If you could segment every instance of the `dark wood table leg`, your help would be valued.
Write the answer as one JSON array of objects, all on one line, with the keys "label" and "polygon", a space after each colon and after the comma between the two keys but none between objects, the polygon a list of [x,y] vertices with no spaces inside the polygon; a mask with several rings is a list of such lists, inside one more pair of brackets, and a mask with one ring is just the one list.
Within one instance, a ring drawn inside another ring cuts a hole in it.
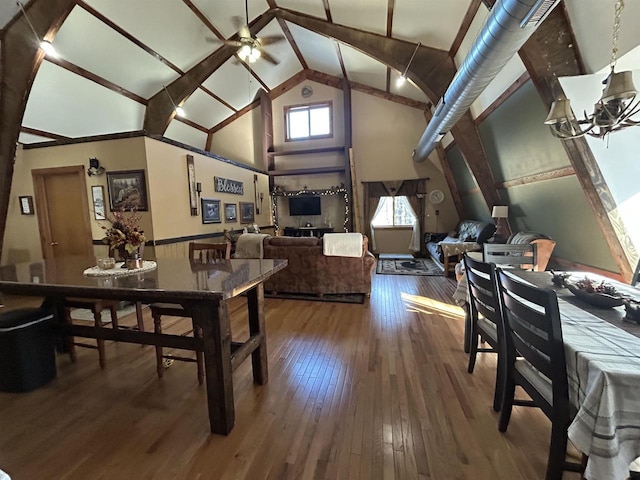
[{"label": "dark wood table leg", "polygon": [[203,337],[205,372],[205,380],[211,432],[218,434],[227,435],[233,427],[235,420],[231,357],[231,335],[229,317],[226,302],[202,302],[192,302],[184,307],[190,312],[195,324],[202,328]]},{"label": "dark wood table leg", "polygon": [[257,383],[264,386],[268,381],[268,370],[267,349],[265,325],[264,294],[264,287],[262,283],[247,292],[248,304],[249,328],[251,337],[258,334],[261,338],[259,345],[252,354],[253,379]]}]

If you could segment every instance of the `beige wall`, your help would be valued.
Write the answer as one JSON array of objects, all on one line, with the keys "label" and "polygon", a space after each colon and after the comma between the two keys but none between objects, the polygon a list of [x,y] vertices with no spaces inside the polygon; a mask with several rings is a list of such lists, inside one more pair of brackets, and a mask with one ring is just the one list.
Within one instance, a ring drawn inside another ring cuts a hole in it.
[{"label": "beige wall", "polygon": [[[254,202],[254,172],[237,166],[149,138],[145,138],[147,157],[147,174],[151,188],[149,200],[153,211],[153,224],[154,240],[159,240],[217,232],[221,232],[225,229],[239,229],[244,227],[239,221],[239,206],[238,210],[238,221],[234,223],[225,223],[223,218],[220,224],[203,224],[199,205],[197,216],[191,216],[187,178],[186,154],[193,155],[197,182],[202,184],[202,198],[221,199],[221,209],[225,203]],[[266,174],[256,173],[258,177],[258,192],[264,193],[264,199],[260,213],[255,215],[255,222],[259,225],[267,225],[271,223],[268,184],[268,178]],[[241,196],[214,191],[214,176],[243,182],[245,194]]]},{"label": "beige wall", "polygon": [[211,152],[229,159],[263,170],[267,168],[262,159],[262,145],[261,140],[262,124],[260,110],[260,106],[242,115],[234,121],[212,135]]},{"label": "beige wall", "polygon": [[[362,182],[431,178],[427,183],[427,192],[438,189],[445,193],[445,200],[436,206],[426,201],[426,218],[425,225],[427,231],[435,231],[436,222],[435,209],[439,210],[440,214],[438,223],[440,227],[445,224],[456,224],[458,220],[457,212],[445,179],[440,169],[431,161],[432,157],[421,163],[414,162],[411,156],[412,151],[426,127],[426,122],[423,111],[353,90],[352,95],[353,137],[353,149],[361,208],[359,213],[362,217],[364,203]],[[376,236],[378,251],[387,252],[395,245],[387,245],[382,236],[380,242]]]},{"label": "beige wall", "polygon": [[[25,150],[18,149],[14,172],[2,254],[2,264],[17,261],[30,261],[42,257],[37,215],[21,215],[17,197],[24,195],[34,195],[31,169],[52,168],[75,165],[81,165],[88,167],[89,158],[96,157],[107,171],[145,169],[145,146],[143,137],[134,138],[83,143]],[[88,203],[92,207],[91,185],[103,185],[105,192],[105,202],[109,200],[105,175],[87,177],[86,183]],[[94,220],[93,210],[87,213],[90,220],[93,240],[102,239],[104,235],[100,225],[108,222]],[[151,212],[141,212],[142,217],[141,224],[147,235],[152,238],[153,232],[151,226]],[[104,254],[99,246],[97,253]]]},{"label": "beige wall", "polygon": [[[221,199],[221,208],[225,203],[254,202],[254,172],[243,168],[146,137],[82,143],[26,150],[18,149],[14,173],[2,255],[2,264],[42,258],[37,215],[21,215],[17,196],[34,195],[31,170],[76,165],[88,166],[89,158],[96,157],[107,171],[146,169],[146,177],[149,211],[142,213],[141,225],[148,240],[160,240],[193,235],[221,232],[225,229],[239,229],[244,227],[240,222],[203,225],[199,209],[197,216],[190,216],[190,209],[186,167],[186,154],[192,154],[195,160],[196,180],[202,183],[202,197]],[[271,212],[267,175],[258,173],[258,192],[265,194],[260,215],[256,211],[255,222],[259,225],[271,225]],[[215,193],[213,181],[214,175],[244,182],[244,196]],[[107,174],[87,177],[87,201],[92,206],[91,186],[103,185],[109,213],[108,202]],[[101,225],[108,225],[108,221],[99,221],[94,219],[93,211],[88,211],[94,241],[105,237]],[[106,255],[106,246],[97,245],[94,250],[96,255]],[[145,257],[154,255],[153,247],[147,247]]]}]

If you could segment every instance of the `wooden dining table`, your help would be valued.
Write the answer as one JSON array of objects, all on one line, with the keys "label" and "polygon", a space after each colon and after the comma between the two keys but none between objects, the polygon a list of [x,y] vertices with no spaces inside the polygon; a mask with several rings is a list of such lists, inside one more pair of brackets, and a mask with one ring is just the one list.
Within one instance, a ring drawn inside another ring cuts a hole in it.
[{"label": "wooden dining table", "polygon": [[[228,434],[234,426],[235,418],[232,371],[251,355],[254,381],[260,385],[268,382],[268,374],[263,281],[287,266],[287,260],[243,259],[223,260],[208,264],[192,262],[188,259],[160,258],[145,262],[145,271],[106,271],[98,276],[90,276],[86,271],[97,264],[95,257],[63,257],[8,266],[0,278],[0,292],[17,295],[43,297],[43,307],[55,311],[59,320],[56,328],[63,336],[76,336],[185,349],[204,352],[205,380],[211,433]],[[121,330],[64,323],[64,301],[66,297],[109,299],[146,303],[163,302],[180,304],[202,330],[203,338],[198,338],[131,330]],[[234,342],[231,338],[230,322],[226,301],[246,292],[247,298],[250,337],[244,342]]]},{"label": "wooden dining table", "polygon": [[[598,308],[573,295],[567,288],[553,286],[551,273],[510,270],[514,275],[540,288],[550,288],[556,291],[561,319],[567,369],[570,401],[577,409],[577,413],[568,430],[569,439],[580,450],[588,456],[585,475],[588,480],[623,480],[628,478],[630,465],[640,454],[640,325],[625,320],[625,307]],[[612,285],[624,296],[640,301],[640,290],[628,285],[592,273],[571,272],[569,280],[574,282],[585,277]]]}]

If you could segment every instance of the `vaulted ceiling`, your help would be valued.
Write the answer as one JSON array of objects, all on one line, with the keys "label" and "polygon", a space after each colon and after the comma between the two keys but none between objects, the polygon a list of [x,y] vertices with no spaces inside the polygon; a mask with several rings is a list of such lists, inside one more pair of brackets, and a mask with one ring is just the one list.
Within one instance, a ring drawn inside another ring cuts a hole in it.
[{"label": "vaulted ceiling", "polygon": [[[401,72],[364,53],[355,45],[334,40],[316,28],[303,28],[295,17],[321,19],[324,23],[340,25],[436,49],[454,57],[459,65],[469,47],[473,32],[479,29],[489,10],[478,0],[248,0],[248,15],[252,32],[259,36],[284,35],[288,41],[265,47],[265,51],[278,60],[277,66],[260,59],[254,64],[244,64],[233,54],[236,49],[224,46],[220,40],[235,37],[237,24],[233,17],[245,18],[245,6],[243,0],[78,0],[52,41],[60,57],[46,57],[37,72],[26,106],[19,141],[25,143],[138,130],[148,127],[154,99],[167,100],[166,85],[177,103],[182,102],[186,114],[183,119],[172,117],[158,127],[165,136],[204,149],[208,133],[252,103],[259,88],[275,93],[302,72],[318,72],[336,78],[346,78],[353,84],[403,99],[415,106],[425,106],[429,101],[425,93],[409,82],[399,88],[395,82]],[[595,71],[606,63],[612,19],[608,12],[613,1],[591,0],[567,0],[567,8],[579,42],[588,42],[590,32],[607,40],[593,59],[588,54],[585,64]],[[526,70],[516,58],[494,86],[485,104],[495,98]],[[197,83],[196,88],[172,89],[172,85],[207,63],[214,66]],[[22,14],[13,0],[0,2],[0,29]],[[628,2],[626,16],[630,18],[639,13],[637,2]],[[471,35],[459,36],[464,33],[468,27]],[[621,50],[626,48],[623,35]]]}]

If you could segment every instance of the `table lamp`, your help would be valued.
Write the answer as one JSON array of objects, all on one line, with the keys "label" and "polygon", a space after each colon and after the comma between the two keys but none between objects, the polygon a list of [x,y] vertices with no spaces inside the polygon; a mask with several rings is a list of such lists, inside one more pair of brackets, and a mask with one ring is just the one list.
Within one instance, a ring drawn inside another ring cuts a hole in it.
[{"label": "table lamp", "polygon": [[495,219],[496,228],[495,237],[500,238],[506,238],[507,231],[504,227],[504,222],[502,219],[508,219],[508,206],[503,206],[499,205],[493,207],[491,216]]}]

